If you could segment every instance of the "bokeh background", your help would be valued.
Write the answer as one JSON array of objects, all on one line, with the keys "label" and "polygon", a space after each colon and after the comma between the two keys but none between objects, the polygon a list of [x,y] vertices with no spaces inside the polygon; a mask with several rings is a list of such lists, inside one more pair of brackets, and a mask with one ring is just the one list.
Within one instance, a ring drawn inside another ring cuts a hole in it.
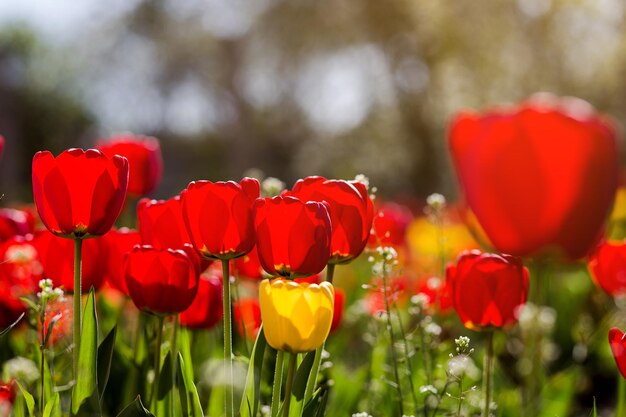
[{"label": "bokeh background", "polygon": [[31,160],[35,152],[45,148],[57,153],[68,147],[92,147],[96,140],[126,131],[157,136],[162,142],[166,174],[154,197],[170,197],[194,179],[238,179],[252,167],[285,180],[289,186],[299,177],[315,174],[346,179],[364,172],[383,196],[423,198],[436,190],[452,198],[456,185],[446,152],[446,123],[457,110],[520,101],[538,90],[581,97],[619,121],[626,120],[626,2],[620,0],[417,1],[413,0],[184,0],[1,0],[0,5],[0,132],[8,139],[0,171],[0,186],[6,202],[29,201]]}]

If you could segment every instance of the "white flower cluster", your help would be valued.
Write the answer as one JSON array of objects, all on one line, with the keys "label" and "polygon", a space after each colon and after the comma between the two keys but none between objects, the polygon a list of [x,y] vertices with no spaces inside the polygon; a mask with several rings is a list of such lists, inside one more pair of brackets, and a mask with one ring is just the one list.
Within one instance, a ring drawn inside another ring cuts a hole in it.
[{"label": "white flower cluster", "polygon": [[33,382],[39,378],[39,371],[37,365],[29,359],[22,357],[15,357],[5,362],[3,369],[2,376],[4,380],[8,380],[17,379],[25,382],[28,384]]},{"label": "white flower cluster", "polygon": [[376,258],[373,256],[368,257],[368,261],[374,263],[372,267],[372,271],[375,276],[380,276],[384,274],[389,275],[392,271],[393,266],[398,264],[398,254],[396,250],[392,247],[386,247],[380,246],[376,248],[376,251],[379,256],[380,260],[376,262]]},{"label": "white flower cluster", "polygon": [[369,414],[370,413],[364,412],[360,412],[356,413],[355,413],[350,417],[374,417]]},{"label": "white flower cluster", "polygon": [[37,293],[37,297],[41,300],[47,302],[58,300],[62,302],[64,301],[64,292],[60,287],[55,288],[51,279],[43,279],[39,281],[39,286],[41,291]]},{"label": "white flower cluster", "polygon": [[267,197],[271,197],[278,196],[285,188],[285,183],[279,179],[272,177],[267,177],[262,181],[261,186],[262,195]]},{"label": "white flower cluster", "polygon": [[474,349],[472,347],[470,350],[470,338],[466,336],[459,336],[461,337],[455,339],[456,350],[457,354],[469,354],[473,353]]}]

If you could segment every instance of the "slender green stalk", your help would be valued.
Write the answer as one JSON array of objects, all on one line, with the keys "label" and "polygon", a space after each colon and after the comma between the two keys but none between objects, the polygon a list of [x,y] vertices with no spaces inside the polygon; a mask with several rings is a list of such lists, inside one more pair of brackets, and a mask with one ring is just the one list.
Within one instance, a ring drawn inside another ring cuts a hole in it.
[{"label": "slender green stalk", "polygon": [[490,413],[491,395],[492,388],[493,370],[493,332],[489,331],[486,335],[486,347],[483,368],[483,383],[484,397],[485,401],[482,416],[485,417],[489,417]]},{"label": "slender green stalk", "polygon": [[151,402],[153,411],[157,410],[158,394],[158,388],[160,376],[160,366],[161,348],[163,332],[164,316],[158,316],[158,322],[156,332],[156,338],[154,360],[154,378],[152,386]]},{"label": "slender green stalk", "polygon": [[77,376],[79,364],[78,359],[78,355],[80,347],[81,333],[82,290],[81,284],[82,278],[82,239],[78,238],[74,238],[74,284],[73,307],[73,368],[74,378],[78,377]]},{"label": "slender green stalk", "polygon": [[285,392],[285,397],[283,405],[283,417],[289,417],[289,410],[291,397],[291,393],[294,380],[297,363],[297,353],[290,353],[288,368],[286,385]]},{"label": "slender green stalk", "polygon": [[397,387],[398,396],[400,412],[400,416],[404,414],[403,403],[403,397],[401,383],[398,368],[398,362],[395,349],[396,343],[391,320],[391,312],[389,302],[389,297],[387,289],[388,284],[386,268],[386,262],[383,265],[383,272],[382,276],[383,280],[383,297],[385,301],[385,307],[387,324],[387,328],[389,332],[391,344],[391,353],[394,372],[394,376]]},{"label": "slender green stalk", "polygon": [[[320,347],[316,349],[314,360],[311,370],[308,377],[305,392],[303,404],[306,405],[312,397],[316,384],[319,372],[321,361],[322,354],[325,346],[325,342]],[[335,264],[327,264],[326,281],[332,284],[334,276]]]},{"label": "slender green stalk", "polygon": [[178,349],[178,338],[177,340],[179,325],[179,314],[174,315],[172,338],[171,344],[171,348],[172,382],[172,390],[170,391],[171,399],[170,406],[171,404],[171,417],[176,417],[175,408],[175,394],[177,385],[176,384],[177,367]]},{"label": "slender green stalk", "polygon": [[[41,353],[41,359],[40,372],[41,384],[40,388],[41,392],[39,406],[39,410],[41,415],[43,416],[43,412],[45,404],[45,376],[44,378],[45,349],[43,345],[40,347]],[[42,331],[42,337],[43,335],[43,329]]]},{"label": "slender green stalk", "polygon": [[233,392],[234,388],[232,350],[232,334],[231,311],[230,281],[229,260],[222,259],[223,281],[223,310],[224,332],[224,366],[227,383],[225,391],[225,403],[226,417],[234,417],[234,399]]},{"label": "slender green stalk", "polygon": [[626,417],[626,381],[620,373],[617,377],[618,379],[617,405],[616,408],[615,417]]},{"label": "slender green stalk", "polygon": [[[404,349],[403,350],[407,366],[408,376],[411,394],[415,409],[415,414],[418,415],[418,400],[413,381],[413,370],[408,348],[407,342],[399,309],[395,302],[393,306],[397,316],[400,334],[403,344]],[[426,371],[428,385],[432,385],[429,365],[425,355],[424,360],[424,367]],[[426,350],[425,342],[423,334],[423,329],[421,328],[421,324],[418,324],[420,330],[422,350]],[[427,415],[428,406],[425,400],[424,403],[424,415]]]},{"label": "slender green stalk", "polygon": [[462,375],[459,379],[459,394],[457,411],[456,415],[457,417],[461,417],[461,412],[463,400],[463,379]]},{"label": "slender green stalk", "polygon": [[283,371],[284,351],[277,351],[276,357],[275,370],[273,384],[271,404],[271,417],[277,417],[280,403],[280,397]]}]

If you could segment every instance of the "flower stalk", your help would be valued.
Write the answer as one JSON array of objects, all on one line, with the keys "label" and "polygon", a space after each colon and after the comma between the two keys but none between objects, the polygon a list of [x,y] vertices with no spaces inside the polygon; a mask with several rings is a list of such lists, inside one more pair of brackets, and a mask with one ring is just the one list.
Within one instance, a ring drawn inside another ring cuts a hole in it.
[{"label": "flower stalk", "polygon": [[488,331],[486,335],[486,346],[484,362],[483,375],[484,405],[482,417],[489,417],[490,413],[491,396],[493,375],[493,331]]},{"label": "flower stalk", "polygon": [[225,393],[225,408],[227,417],[234,417],[234,399],[233,392],[234,388],[233,373],[232,346],[232,334],[231,311],[230,281],[229,260],[222,259],[223,281],[223,310],[224,332],[224,367],[227,383]]},{"label": "flower stalk", "polygon": [[77,376],[79,364],[78,355],[80,349],[81,327],[82,293],[81,281],[82,275],[82,239],[78,238],[74,238],[74,284],[73,307],[73,368],[74,378],[78,377]]}]

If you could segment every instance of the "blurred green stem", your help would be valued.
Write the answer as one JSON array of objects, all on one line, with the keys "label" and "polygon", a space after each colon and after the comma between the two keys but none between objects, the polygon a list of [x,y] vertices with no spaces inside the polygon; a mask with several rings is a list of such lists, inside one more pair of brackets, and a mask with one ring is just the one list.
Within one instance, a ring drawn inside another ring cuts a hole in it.
[{"label": "blurred green stem", "polygon": [[482,417],[489,417],[490,413],[491,396],[493,373],[493,331],[489,331],[486,335],[486,344],[484,361],[483,368],[483,380],[484,400],[485,400]]},{"label": "blurred green stem", "polygon": [[73,369],[74,377],[76,379],[79,365],[78,358],[78,354],[80,346],[81,328],[82,293],[81,283],[82,269],[82,239],[78,238],[74,238],[74,284],[73,307]]},{"label": "blurred green stem", "polygon": [[283,371],[284,351],[277,351],[275,363],[275,370],[273,384],[271,403],[271,417],[277,417],[280,403],[280,397]]},{"label": "blurred green stem", "polygon": [[398,369],[398,361],[396,355],[396,343],[391,320],[391,312],[389,303],[388,284],[388,279],[386,269],[387,267],[386,260],[383,259],[383,271],[382,275],[383,283],[383,297],[385,301],[385,307],[387,326],[386,326],[390,336],[391,347],[390,347],[395,380],[397,387],[400,415],[404,415],[402,387]]},{"label": "blurred green stem", "polygon": [[173,327],[171,347],[171,363],[173,372],[172,373],[172,388],[170,391],[171,399],[170,403],[171,407],[171,415],[172,417],[176,416],[175,407],[175,400],[176,396],[174,394],[176,391],[176,376],[177,374],[175,370],[177,370],[178,346],[179,315],[175,313],[173,320]]},{"label": "blurred green stem", "polygon": [[151,403],[151,407],[152,411],[157,411],[158,395],[158,388],[160,376],[160,366],[161,348],[164,322],[165,316],[158,316],[158,320],[156,332],[156,337],[154,359],[154,378],[152,386]]},{"label": "blurred green stem", "polygon": [[618,382],[617,403],[615,415],[617,417],[626,417],[626,379],[623,378],[621,374],[618,373]]},{"label": "blurred green stem", "polygon": [[[314,361],[310,372],[307,381],[303,403],[306,407],[306,405],[311,399],[314,391],[318,376],[320,367],[322,354],[325,346],[325,342],[320,347],[316,349]],[[332,284],[334,276],[335,264],[327,264],[326,281]]]},{"label": "blurred green stem", "polygon": [[234,417],[234,403],[233,392],[234,388],[232,350],[232,334],[231,311],[230,281],[229,260],[222,259],[223,285],[223,310],[224,332],[224,361],[225,373],[227,382],[225,392],[225,401],[226,417]]},{"label": "blurred green stem", "polygon": [[286,385],[285,393],[285,397],[283,405],[283,417],[289,417],[289,410],[290,406],[291,394],[293,384],[297,365],[297,353],[290,353],[289,360]]}]

